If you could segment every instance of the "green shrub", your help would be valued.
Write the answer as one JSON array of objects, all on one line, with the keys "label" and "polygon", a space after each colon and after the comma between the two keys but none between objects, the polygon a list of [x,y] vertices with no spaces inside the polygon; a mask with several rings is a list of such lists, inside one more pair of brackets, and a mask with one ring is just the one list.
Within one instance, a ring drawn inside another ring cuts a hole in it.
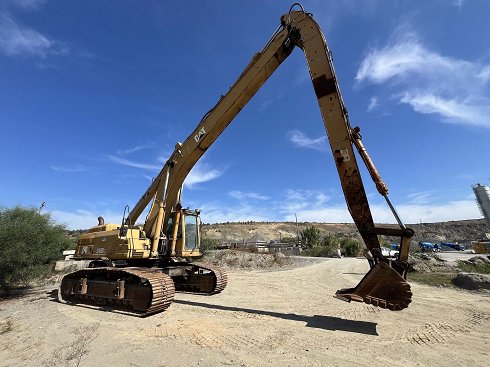
[{"label": "green shrub", "polygon": [[[345,256],[352,257],[356,257],[361,255],[362,247],[361,243],[356,239],[354,239],[340,235],[327,235],[319,240],[315,246],[308,247],[304,250],[302,254],[306,256],[327,257],[331,257],[335,251],[340,247]],[[303,237],[303,231],[302,234]]]},{"label": "green shrub", "polygon": [[332,252],[328,247],[320,246],[316,246],[303,251],[302,254],[303,256],[322,257],[330,257],[332,256]]},{"label": "green shrub", "polygon": [[297,237],[289,236],[285,236],[283,237],[282,237],[280,242],[284,243],[293,244],[297,244],[298,240]]},{"label": "green shrub", "polygon": [[25,284],[29,281],[45,274],[49,269],[51,262],[62,257],[62,252],[71,246],[72,242],[66,233],[64,226],[54,223],[49,214],[39,214],[36,209],[19,207],[13,208],[0,208],[0,288],[7,289],[15,285]]},{"label": "green shrub", "polygon": [[306,248],[311,248],[320,245],[321,239],[321,231],[317,228],[313,226],[309,226],[300,232],[301,240],[301,245]]},{"label": "green shrub", "polygon": [[362,247],[361,243],[358,240],[350,238],[345,237],[340,239],[340,245],[341,249],[343,249],[345,253],[345,256],[350,257],[356,257],[361,255],[361,251]]},{"label": "green shrub", "polygon": [[486,274],[490,274],[490,263],[484,262],[472,263],[468,261],[458,261],[458,265],[457,263],[458,268],[465,272],[471,273]]},{"label": "green shrub", "polygon": [[212,250],[216,249],[220,244],[220,241],[215,239],[202,238],[200,248],[202,255],[206,255],[207,254]]}]

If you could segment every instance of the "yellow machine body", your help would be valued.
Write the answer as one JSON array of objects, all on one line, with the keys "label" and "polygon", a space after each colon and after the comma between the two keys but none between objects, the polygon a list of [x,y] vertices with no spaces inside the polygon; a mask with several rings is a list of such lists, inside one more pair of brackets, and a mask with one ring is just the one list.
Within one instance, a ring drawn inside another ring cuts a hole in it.
[{"label": "yellow machine body", "polygon": [[[123,260],[157,259],[159,256],[152,256],[151,245],[151,240],[147,238],[142,226],[133,226],[113,224],[102,224],[91,228],[79,238],[74,256],[74,260],[102,260],[107,259],[112,261]],[[165,235],[161,236],[160,247],[157,253],[166,254],[170,251],[173,257],[192,258],[201,256],[200,249],[200,216],[193,211],[181,209],[178,216],[173,213],[168,221]],[[175,220],[177,216],[179,220]]]}]

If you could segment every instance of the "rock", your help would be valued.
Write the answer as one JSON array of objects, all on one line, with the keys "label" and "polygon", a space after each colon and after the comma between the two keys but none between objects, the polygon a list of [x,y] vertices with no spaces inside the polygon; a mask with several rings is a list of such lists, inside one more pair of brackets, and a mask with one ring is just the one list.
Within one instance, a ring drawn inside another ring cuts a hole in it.
[{"label": "rock", "polygon": [[54,270],[60,272],[70,272],[86,268],[90,262],[90,260],[74,261],[76,260],[60,260],[55,263],[55,265]]},{"label": "rock", "polygon": [[490,290],[490,275],[485,274],[467,273],[462,272],[458,274],[456,278],[453,281],[454,284],[459,287],[465,289],[474,290],[481,289],[485,289]]},{"label": "rock", "polygon": [[488,257],[480,256],[474,256],[476,257],[469,258],[467,261],[471,263],[476,264],[490,263],[490,259]]},{"label": "rock", "polygon": [[419,262],[417,263],[412,263],[411,262],[409,271],[420,272],[431,272],[431,271],[430,267],[426,264]]}]

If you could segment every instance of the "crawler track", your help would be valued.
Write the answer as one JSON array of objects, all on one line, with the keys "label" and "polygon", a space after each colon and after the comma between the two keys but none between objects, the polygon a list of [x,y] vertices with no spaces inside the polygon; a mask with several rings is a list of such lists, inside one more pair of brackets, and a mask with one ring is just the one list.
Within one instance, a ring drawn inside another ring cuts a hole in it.
[{"label": "crawler track", "polygon": [[194,262],[189,265],[187,276],[175,277],[174,278],[175,287],[177,292],[196,293],[206,295],[211,295],[219,293],[224,290],[227,284],[227,275],[223,268],[199,262]]},{"label": "crawler track", "polygon": [[158,270],[135,268],[120,268],[102,267],[100,268],[88,268],[68,274],[63,278],[58,292],[58,300],[64,303],[70,303],[89,307],[108,308],[113,311],[143,317],[160,312],[165,311],[173,301],[175,289],[172,279],[167,275]]},{"label": "crawler track", "polygon": [[219,267],[206,264],[198,262],[194,262],[193,265],[198,266],[203,269],[205,269],[211,271],[214,275],[215,279],[214,284],[214,289],[210,292],[205,294],[210,295],[211,295],[219,293],[225,289],[228,280],[226,271],[223,269]]}]

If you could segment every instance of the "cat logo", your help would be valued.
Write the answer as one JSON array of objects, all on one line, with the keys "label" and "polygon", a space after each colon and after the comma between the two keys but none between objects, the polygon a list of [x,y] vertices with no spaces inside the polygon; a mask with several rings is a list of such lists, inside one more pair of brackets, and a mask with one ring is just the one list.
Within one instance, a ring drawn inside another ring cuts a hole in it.
[{"label": "cat logo", "polygon": [[202,136],[204,136],[206,132],[204,128],[204,127],[200,129],[198,133],[194,136],[194,140],[197,142],[199,142]]}]

